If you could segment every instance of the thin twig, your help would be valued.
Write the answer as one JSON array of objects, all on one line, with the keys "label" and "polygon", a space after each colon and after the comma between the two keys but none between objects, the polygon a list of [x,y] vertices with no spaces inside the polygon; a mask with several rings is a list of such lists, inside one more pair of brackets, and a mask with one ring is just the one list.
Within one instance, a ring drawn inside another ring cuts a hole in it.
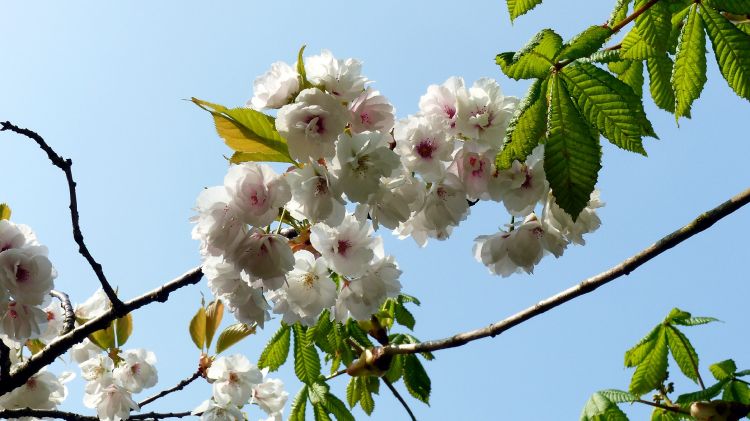
[{"label": "thin twig", "polygon": [[650,0],[644,4],[640,7],[638,9],[634,10],[632,14],[628,16],[620,22],[610,28],[613,34],[616,33],[645,12],[660,0]]},{"label": "thin twig", "polygon": [[0,396],[24,384],[27,380],[41,369],[69,350],[73,345],[80,342],[93,332],[107,327],[109,323],[139,308],[155,302],[166,302],[171,293],[185,286],[198,283],[203,275],[200,266],[189,271],[177,278],[145,294],[124,303],[118,308],[112,307],[101,315],[81,325],[64,335],[59,336],[47,345],[44,349],[27,359],[25,363],[12,371],[8,379],[0,383]]},{"label": "thin twig", "polygon": [[347,373],[347,370],[345,369],[341,369],[335,373],[325,378],[325,381],[328,381],[339,376]]},{"label": "thin twig", "polygon": [[65,174],[69,191],[71,220],[73,231],[73,237],[79,248],[79,252],[89,263],[96,275],[105,293],[114,307],[122,307],[122,302],[117,296],[111,285],[106,278],[101,265],[93,257],[85,244],[84,239],[79,223],[79,215],[77,203],[76,186],[72,173],[72,160],[64,158],[56,153],[46,142],[43,138],[34,131],[16,126],[7,121],[1,123],[0,131],[9,130],[34,140],[47,155],[52,164],[61,169]]},{"label": "thin twig", "polygon": [[[46,418],[53,418],[71,421],[98,421],[98,417],[83,415],[71,412],[56,410],[41,410],[25,408],[26,409],[0,410],[0,418],[4,419],[25,417]],[[191,415],[191,412],[163,413],[149,412],[151,413],[133,414],[128,418],[131,420],[152,420],[172,418],[183,418]]]},{"label": "thin twig", "polygon": [[389,380],[384,377],[383,376],[382,380],[405,409],[409,415],[412,421],[416,421],[416,418],[412,411],[406,402],[401,395]]},{"label": "thin twig", "polygon": [[50,295],[60,300],[61,305],[64,311],[63,328],[59,335],[62,335],[69,333],[75,326],[75,315],[74,310],[68,295],[61,291],[55,290],[50,291]]},{"label": "thin twig", "polygon": [[198,378],[202,376],[202,371],[200,368],[188,378],[181,381],[175,386],[171,388],[162,391],[157,394],[145,399],[137,404],[140,408],[162,397],[174,392],[179,391]]},{"label": "thin twig", "polygon": [[[692,352],[687,352],[690,362],[696,374],[697,379],[700,386],[702,390],[706,389],[703,381],[698,369],[698,365],[697,361],[693,357]],[[691,349],[685,341],[684,336],[680,334],[679,330],[669,324],[669,328],[673,329],[677,334],[676,336],[680,339],[680,341],[685,349],[689,350]]]},{"label": "thin twig", "polygon": [[447,338],[411,344],[391,345],[383,347],[382,355],[405,354],[411,354],[457,347],[476,340],[487,337],[494,337],[509,329],[565,303],[590,292],[624,275],[628,275],[640,266],[691,237],[709,228],[715,223],[750,202],[750,188],[713,209],[702,214],[689,224],[666,236],[640,252],[608,270],[585,280],[578,284],[548,298],[509,317],[483,328],[457,334]]},{"label": "thin twig", "polygon": [[649,401],[639,399],[634,402],[636,402],[658,408],[668,411],[677,413],[690,415],[689,411],[678,406],[672,406],[664,405]]},{"label": "thin twig", "polygon": [[11,350],[0,338],[0,381],[5,382],[8,377],[9,377],[11,364],[10,355]]}]

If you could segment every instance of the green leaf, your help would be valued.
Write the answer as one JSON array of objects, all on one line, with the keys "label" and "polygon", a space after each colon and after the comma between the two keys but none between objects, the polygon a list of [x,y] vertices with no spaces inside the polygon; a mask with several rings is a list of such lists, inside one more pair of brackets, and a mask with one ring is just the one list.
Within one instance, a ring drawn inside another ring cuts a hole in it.
[{"label": "green leaf", "polygon": [[737,367],[735,363],[732,359],[728,359],[711,365],[709,369],[713,376],[719,381],[727,379],[732,378],[734,374],[737,370]]},{"label": "green leaf", "polygon": [[429,405],[429,398],[431,391],[431,381],[424,368],[416,355],[410,354],[404,355],[403,370],[403,377],[405,386],[411,395],[417,399]]},{"label": "green leaf", "polygon": [[331,419],[328,415],[328,413],[324,405],[320,404],[321,403],[315,404],[314,402],[313,406],[314,414],[314,420],[317,421],[331,421]]},{"label": "green leaf", "polygon": [[581,421],[626,421],[629,419],[619,407],[606,396],[600,392],[596,392],[588,400],[585,405],[580,418]]},{"label": "green leaf", "polygon": [[570,89],[570,93],[577,99],[578,108],[587,120],[598,129],[600,133],[620,148],[645,155],[641,137],[645,134],[636,114],[632,111],[641,107],[639,100],[632,95],[621,95],[629,88],[609,73],[591,64],[585,63],[564,67],[565,85]]},{"label": "green leaf", "polygon": [[270,371],[275,371],[286,362],[290,348],[291,332],[290,326],[282,323],[280,327],[272,337],[262,352],[258,364],[259,368],[269,367]]},{"label": "green leaf", "polygon": [[728,380],[723,380],[705,389],[700,391],[683,394],[679,396],[675,402],[678,404],[683,405],[693,402],[700,401],[708,401],[712,399],[718,395]]},{"label": "green leaf", "polygon": [[627,17],[629,6],[632,0],[617,0],[615,7],[608,20],[608,26],[612,27],[614,26]]},{"label": "green leaf", "polygon": [[354,417],[344,403],[338,398],[334,395],[329,393],[325,401],[324,406],[328,412],[332,414],[336,417],[337,421],[355,421]]},{"label": "green leaf", "polygon": [[218,328],[222,320],[224,311],[224,306],[221,300],[217,299],[210,302],[206,309],[206,326],[205,333],[206,339],[205,338],[206,349],[210,348],[214,335]]},{"label": "green leaf", "polygon": [[236,323],[225,328],[218,337],[216,345],[216,352],[217,354],[222,352],[246,337],[255,333],[257,331],[255,326],[251,327],[243,323]]},{"label": "green leaf", "polygon": [[745,23],[747,24],[738,24],[737,27],[739,29],[743,32],[749,35],[750,35],[750,23]]},{"label": "green leaf", "polygon": [[750,0],[703,0],[703,4],[704,4],[718,10],[725,11],[730,13],[742,15],[746,15],[750,14]]},{"label": "green leaf", "polygon": [[413,330],[415,325],[415,320],[413,315],[402,305],[396,305],[395,308],[395,313],[394,313],[396,321],[403,326],[407,327],[411,330]]},{"label": "green leaf", "polygon": [[294,342],[294,354],[295,360],[294,365],[295,373],[301,381],[309,385],[315,383],[320,376],[320,372],[321,368],[319,356],[313,344],[308,341],[303,327],[298,323],[293,326]]},{"label": "green leaf", "polygon": [[743,370],[735,373],[735,377],[741,377],[745,376],[750,375],[750,370]]},{"label": "green leaf", "polygon": [[598,172],[601,167],[601,148],[597,139],[592,136],[590,128],[578,112],[565,86],[557,75],[553,75],[550,84],[550,101],[548,111],[547,141],[545,148],[544,168],[557,204],[575,220],[588,203],[595,186]]},{"label": "green leaf", "polygon": [[633,27],[625,37],[622,42],[620,52],[620,58],[628,60],[643,60],[653,56],[657,56],[664,52],[650,45],[641,35],[638,27]]},{"label": "green leaf", "polygon": [[642,96],[644,80],[643,71],[643,62],[640,60],[624,60],[617,62],[612,62],[608,63],[608,67],[613,73],[617,74],[617,78],[629,86],[634,94],[640,99]]},{"label": "green leaf", "polygon": [[668,343],[671,353],[678,366],[684,375],[698,384],[699,372],[698,374],[699,358],[695,350],[687,337],[673,326],[669,326],[666,330]]},{"label": "green leaf", "polygon": [[30,339],[25,342],[26,347],[28,348],[32,355],[36,354],[41,351],[45,348],[45,344],[40,340],[38,339]]},{"label": "green leaf", "polygon": [[289,154],[286,140],[280,136],[275,127],[274,118],[252,109],[246,108],[239,108],[229,109],[221,105],[192,98],[192,102],[201,108],[211,113],[214,118],[217,132],[225,141],[228,146],[235,151],[245,153],[241,156],[234,159],[236,163],[245,160],[272,162],[295,162]]},{"label": "green leaf", "polygon": [[355,320],[349,319],[346,324],[346,328],[348,335],[364,348],[371,348],[374,346],[367,336],[367,332],[363,330]]},{"label": "green leaf", "polygon": [[99,347],[103,350],[107,350],[111,348],[115,348],[115,340],[114,323],[110,323],[108,327],[95,332],[88,336],[89,340]]},{"label": "green leaf", "polygon": [[609,27],[599,25],[595,25],[588,28],[575,36],[569,41],[563,45],[562,49],[557,56],[557,60],[574,60],[580,58],[589,56],[598,50],[613,33]]},{"label": "green leaf", "polygon": [[577,60],[578,62],[595,63],[609,63],[614,62],[621,61],[619,50],[601,50],[592,54],[587,58],[582,58]]},{"label": "green leaf", "polygon": [[641,363],[651,351],[655,345],[656,339],[659,336],[660,332],[663,328],[660,324],[653,329],[632,348],[625,353],[625,361],[624,363],[626,367],[634,367]]},{"label": "green leaf", "polygon": [[631,381],[629,392],[639,396],[657,388],[665,380],[667,371],[667,360],[668,350],[667,337],[665,329],[660,329],[653,347],[643,360],[637,367]]},{"label": "green leaf", "polygon": [[496,56],[496,62],[507,76],[517,80],[522,79],[544,78],[548,76],[552,67],[554,66],[554,58],[562,47],[562,38],[551,29],[543,29],[538,33],[523,47],[518,51],[514,53],[510,52],[501,53]]},{"label": "green leaf", "polygon": [[527,157],[545,136],[547,115],[547,101],[545,95],[547,87],[546,80],[538,79],[533,82],[526,95],[517,108],[507,128],[502,151],[496,157],[496,166],[501,169],[508,169],[514,161],[525,162]]},{"label": "green leaf", "polygon": [[724,388],[724,392],[722,396],[722,400],[726,401],[735,402],[739,402],[745,404],[750,404],[750,390],[747,384],[739,381],[734,380],[728,382]]},{"label": "green leaf", "polygon": [[618,403],[627,402],[634,402],[640,398],[628,392],[614,389],[610,389],[597,392],[605,397],[612,402]]},{"label": "green leaf", "polygon": [[652,411],[651,421],[679,421],[681,418],[674,412],[658,408],[655,408],[653,412]]},{"label": "green leaf", "polygon": [[[420,340],[411,334],[406,333],[402,335],[404,336],[404,342],[402,343],[415,344],[420,343]],[[435,359],[434,355],[430,352],[421,352],[420,355],[427,360],[430,361]]]},{"label": "green leaf", "polygon": [[400,354],[398,354],[393,356],[390,367],[384,376],[384,378],[393,383],[397,381],[402,377],[403,373],[403,356]]},{"label": "green leaf", "polygon": [[0,220],[10,220],[12,212],[10,206],[5,203],[0,203]]},{"label": "green leaf", "polygon": [[360,392],[360,397],[359,401],[360,405],[363,410],[367,415],[371,415],[375,407],[375,403],[373,398],[372,393],[367,384],[368,377],[356,377],[358,384],[359,382],[358,389]]},{"label": "green leaf", "polygon": [[712,44],[716,59],[722,74],[729,85],[740,97],[750,100],[750,36],[739,29],[720,13],[709,7],[702,9],[701,16]]},{"label": "green leaf", "polygon": [[354,408],[361,398],[361,394],[362,392],[359,386],[359,377],[350,377],[347,387],[346,392],[347,403],[348,403],[350,408]]},{"label": "green leaf", "polygon": [[305,421],[305,413],[307,401],[308,393],[308,386],[305,384],[295,397],[292,403],[290,410],[290,414],[289,421]]},{"label": "green leaf", "polygon": [[531,10],[538,5],[542,3],[543,0],[506,0],[506,2],[511,21],[513,21],[518,17],[526,13]]},{"label": "green leaf", "polygon": [[675,95],[676,102],[675,107],[675,118],[683,116],[690,117],[690,111],[693,101],[699,97],[706,81],[706,55],[705,39],[702,22],[698,12],[699,4],[692,4],[686,20],[680,32],[671,81]]},{"label": "green leaf", "polygon": [[671,113],[675,110],[675,97],[671,82],[671,76],[674,64],[672,60],[666,53],[662,55],[648,58],[646,62],[649,75],[649,85],[651,96],[657,106],[662,109]]},{"label": "green leaf", "polygon": [[124,316],[115,320],[114,324],[115,328],[116,340],[117,347],[121,348],[127,341],[131,335],[133,330],[133,324],[132,315],[129,313]]},{"label": "green leaf", "polygon": [[308,386],[308,391],[310,402],[314,405],[325,403],[328,395],[329,395],[329,386],[325,383],[318,381],[316,381]]},{"label": "green leaf", "polygon": [[299,81],[300,91],[309,88],[313,86],[308,80],[306,76],[306,70],[304,64],[304,60],[303,55],[306,45],[302,45],[298,53],[296,68],[297,72],[299,75]]},{"label": "green leaf", "polygon": [[711,317],[692,317],[684,319],[676,320],[672,323],[685,326],[693,326],[706,324],[714,322],[718,322],[721,320]]},{"label": "green leaf", "polygon": [[[666,2],[657,2],[636,18],[635,25],[642,39],[650,46],[658,50],[663,52],[667,50],[670,33],[672,28],[671,21],[671,12]],[[647,0],[638,0],[634,7],[638,8],[647,2]]]},{"label": "green leaf", "polygon": [[401,293],[397,298],[397,301],[402,304],[411,302],[420,307],[421,303],[416,297],[406,294]]}]

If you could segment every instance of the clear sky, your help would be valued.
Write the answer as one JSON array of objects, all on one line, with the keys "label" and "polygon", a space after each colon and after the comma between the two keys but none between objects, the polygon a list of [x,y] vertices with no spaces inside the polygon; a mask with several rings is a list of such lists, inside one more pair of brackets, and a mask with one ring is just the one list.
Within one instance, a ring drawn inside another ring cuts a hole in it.
[{"label": "clear sky", "polygon": [[[364,61],[364,72],[394,104],[400,118],[414,112],[426,87],[458,74],[470,82],[485,76],[497,78],[506,94],[522,96],[529,84],[505,79],[493,63],[496,53],[519,49],[539,28],[552,27],[566,38],[590,25],[605,22],[614,1],[550,0],[511,26],[503,1],[406,1],[355,2],[340,0],[320,2],[185,1],[75,2],[6,2],[0,27],[0,119],[37,130],[60,154],[73,159],[86,242],[124,298],[137,296],[199,264],[198,243],[190,239],[190,211],[201,188],[221,183],[227,167],[222,156],[230,153],[217,136],[208,115],[183,99],[193,96],[228,105],[242,105],[251,95],[252,81],[277,60],[293,62],[299,46],[306,43],[311,54],[327,48],[340,58],[355,57]],[[676,306],[725,321],[685,332],[699,351],[704,379],[710,364],[733,356],[741,369],[749,368],[747,315],[750,209],[744,209],[624,278],[496,337],[438,353],[435,361],[425,364],[434,384],[430,408],[407,396],[419,420],[490,419],[525,420],[576,419],[590,394],[603,388],[627,388],[632,371],[623,368],[623,353]],[[437,338],[494,322],[615,264],[750,185],[747,161],[750,151],[747,130],[750,107],[727,87],[710,55],[708,84],[693,109],[694,120],[676,121],[646,100],[646,109],[661,140],[647,140],[648,159],[604,145],[604,165],[599,184],[606,207],[601,210],[602,228],[588,237],[586,247],[570,247],[561,259],[546,258],[532,276],[494,277],[471,256],[473,237],[494,232],[508,220],[502,205],[486,203],[473,207],[469,218],[446,243],[431,242],[425,250],[382,231],[387,250],[398,257],[405,291],[422,299],[414,335],[422,339]],[[60,274],[55,285],[80,303],[97,289],[97,280],[74,247],[69,223],[67,192],[63,176],[28,139],[0,133],[0,200],[12,204],[15,221],[33,226]],[[198,355],[187,334],[187,324],[207,289],[204,284],[179,290],[168,303],[153,305],[134,314],[136,332],[127,346],[147,348],[156,352],[161,387],[170,387],[194,371]],[[196,384],[147,408],[174,411],[190,410],[211,395],[208,384]],[[405,412],[384,387],[376,401],[375,420],[406,419]],[[231,349],[255,360],[278,322],[271,321],[266,330]],[[81,404],[83,382],[74,380],[65,409],[92,413]],[[300,387],[289,363],[279,374],[292,397]],[[332,381],[333,391],[343,398],[346,379]],[[633,419],[646,419],[648,411],[632,407]],[[677,392],[697,390],[681,380]],[[262,413],[251,409],[251,420]]]}]

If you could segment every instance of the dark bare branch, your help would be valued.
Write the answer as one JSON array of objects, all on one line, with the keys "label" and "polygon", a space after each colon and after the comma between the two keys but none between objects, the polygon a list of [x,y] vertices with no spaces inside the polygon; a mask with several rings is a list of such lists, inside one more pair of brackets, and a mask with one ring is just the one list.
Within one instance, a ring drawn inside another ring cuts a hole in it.
[{"label": "dark bare branch", "polygon": [[73,307],[67,294],[63,292],[55,290],[50,291],[50,295],[60,300],[60,302],[64,312],[63,328],[60,334],[61,335],[67,334],[69,332],[75,327],[75,315]]},{"label": "dark bare branch", "polygon": [[[26,408],[24,409],[4,410],[0,411],[0,418],[4,419],[25,417],[48,418],[60,419],[70,421],[98,421],[98,418],[94,416],[87,416],[71,412],[55,410],[39,410]],[[150,412],[151,413],[134,414],[129,417],[130,420],[153,420],[173,418],[183,418],[191,415],[191,412],[162,413]]]},{"label": "dark bare branch", "polygon": [[188,385],[198,378],[202,376],[203,372],[201,368],[200,368],[189,377],[181,381],[175,386],[169,389],[164,390],[155,395],[145,399],[138,403],[139,407],[143,408],[142,407],[158,399],[171,393],[176,392],[181,390]]}]

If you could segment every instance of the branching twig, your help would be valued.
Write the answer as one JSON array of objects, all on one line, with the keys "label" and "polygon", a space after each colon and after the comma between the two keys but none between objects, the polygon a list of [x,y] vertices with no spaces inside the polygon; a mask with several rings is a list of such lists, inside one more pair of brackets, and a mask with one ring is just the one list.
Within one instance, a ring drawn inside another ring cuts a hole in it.
[{"label": "branching twig", "polygon": [[[0,418],[4,419],[25,417],[46,418],[53,418],[71,421],[98,421],[98,418],[94,416],[87,416],[70,412],[55,410],[39,410],[26,408],[24,409],[4,410],[0,411]],[[129,417],[130,420],[152,420],[172,418],[183,418],[191,415],[191,412],[167,413],[161,413],[151,412],[142,414],[134,414]]]},{"label": "branching twig", "polygon": [[412,421],[416,421],[416,418],[412,411],[406,402],[397,390],[389,380],[384,377],[383,376],[382,380],[405,409],[409,415]]},{"label": "branching twig", "polygon": [[633,13],[615,25],[610,28],[613,34],[618,32],[624,27],[641,15],[660,0],[649,0],[637,9],[633,11]]},{"label": "branching twig", "polygon": [[668,411],[683,414],[690,415],[689,411],[678,406],[672,406],[660,404],[653,402],[639,399],[634,402],[636,402],[658,408]]},{"label": "branching twig", "polygon": [[165,302],[171,293],[180,288],[189,285],[198,283],[202,276],[201,268],[197,267],[154,290],[124,303],[118,308],[111,308],[101,315],[81,325],[64,335],[59,336],[47,345],[43,350],[32,356],[22,365],[12,372],[7,380],[5,378],[0,385],[0,395],[4,394],[23,384],[43,367],[53,362],[55,358],[62,355],[75,344],[80,342],[93,332],[107,327],[110,322],[146,305],[156,301]]},{"label": "branching twig", "polygon": [[102,267],[93,257],[85,244],[84,239],[79,223],[79,216],[77,204],[76,187],[76,183],[73,178],[72,171],[72,160],[63,158],[52,149],[41,136],[31,130],[18,127],[7,121],[1,123],[0,131],[9,130],[27,137],[35,141],[39,146],[47,155],[52,164],[61,169],[65,174],[67,181],[69,191],[71,220],[73,231],[73,237],[79,248],[79,252],[89,263],[96,275],[104,291],[114,307],[122,307],[122,302],[117,296],[104,274]]},{"label": "branching twig", "polygon": [[59,335],[62,335],[69,333],[75,326],[75,315],[73,307],[67,294],[63,292],[55,290],[50,291],[50,295],[60,300],[60,302],[64,312],[63,328]]},{"label": "branching twig", "polygon": [[457,334],[447,338],[411,344],[394,345],[384,346],[382,355],[409,354],[439,350],[461,346],[469,342],[486,337],[494,337],[509,329],[573,299],[591,292],[603,285],[631,272],[650,260],[693,236],[709,228],[716,222],[750,202],[750,188],[713,209],[702,214],[689,224],[666,236],[640,252],[608,270],[585,280],[578,284],[540,302],[507,318],[483,328]]},{"label": "branching twig", "polygon": [[145,399],[137,404],[140,408],[162,397],[174,392],[182,390],[186,386],[191,383],[202,375],[202,371],[200,368],[188,378],[181,381],[175,386],[169,389],[164,390],[155,395]]}]

